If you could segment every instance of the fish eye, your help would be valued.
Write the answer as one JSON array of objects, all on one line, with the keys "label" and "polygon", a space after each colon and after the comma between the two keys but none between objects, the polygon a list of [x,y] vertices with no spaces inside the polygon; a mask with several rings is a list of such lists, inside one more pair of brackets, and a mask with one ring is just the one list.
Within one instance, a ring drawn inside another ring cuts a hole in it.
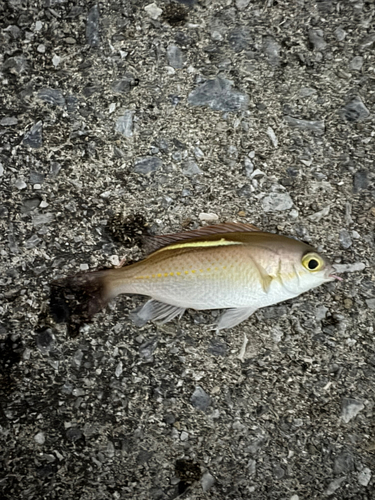
[{"label": "fish eye", "polygon": [[310,253],[305,255],[302,259],[302,265],[308,270],[314,272],[321,270],[324,265],[323,261],[318,255],[313,253]]}]

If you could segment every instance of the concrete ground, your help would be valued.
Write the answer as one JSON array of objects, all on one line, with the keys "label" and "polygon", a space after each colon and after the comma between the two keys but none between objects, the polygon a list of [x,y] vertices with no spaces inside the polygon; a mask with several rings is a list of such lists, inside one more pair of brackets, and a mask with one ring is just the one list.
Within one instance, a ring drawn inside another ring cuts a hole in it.
[{"label": "concrete ground", "polygon": [[[374,257],[375,190],[374,179],[375,32],[373,0],[179,0],[110,0],[96,4],[80,0],[8,0],[0,2],[0,213],[1,217],[0,392],[0,490],[2,499],[110,499],[169,500],[174,498],[235,500],[374,499],[375,447],[374,407],[375,356],[374,333],[375,286]],[[124,256],[130,262],[145,255],[141,235],[169,233],[224,221],[250,222],[264,229],[307,241],[337,264],[345,281],[327,284],[288,302],[261,310],[239,326],[216,334],[209,328],[217,312],[191,312],[163,326],[152,322],[137,328],[128,313],[143,302],[143,298],[121,296],[73,336],[65,323],[55,323],[48,309],[51,281],[83,271],[117,265]]]}]

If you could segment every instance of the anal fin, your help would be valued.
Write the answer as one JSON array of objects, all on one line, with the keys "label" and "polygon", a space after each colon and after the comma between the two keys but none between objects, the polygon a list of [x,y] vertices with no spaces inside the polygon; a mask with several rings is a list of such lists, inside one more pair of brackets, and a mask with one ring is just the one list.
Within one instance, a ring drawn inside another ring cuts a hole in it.
[{"label": "anal fin", "polygon": [[217,326],[217,330],[232,328],[245,320],[254,313],[257,309],[246,307],[248,308],[235,308],[226,310],[219,319]]},{"label": "anal fin", "polygon": [[178,316],[180,318],[184,313],[186,309],[184,308],[168,304],[151,299],[142,306],[140,310],[136,310],[131,313],[130,316],[134,323],[138,326],[142,326],[151,320],[159,321],[163,324],[168,322]]}]

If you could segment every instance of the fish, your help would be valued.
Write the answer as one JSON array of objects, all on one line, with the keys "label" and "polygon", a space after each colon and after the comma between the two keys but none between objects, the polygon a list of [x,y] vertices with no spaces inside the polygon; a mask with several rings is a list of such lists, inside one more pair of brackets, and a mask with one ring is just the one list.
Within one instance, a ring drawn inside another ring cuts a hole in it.
[{"label": "fish", "polygon": [[[138,318],[145,323],[150,320],[165,323],[183,315],[186,309],[204,310],[219,309],[225,310],[214,327],[217,331],[232,328],[249,318],[258,309],[291,299],[325,283],[342,279],[334,274],[332,264],[312,247],[306,243],[287,236],[266,232],[251,224],[230,222],[178,233],[148,237],[150,253],[144,260],[122,267],[95,271],[57,280],[52,284],[50,304],[55,307],[55,320],[68,317],[77,324],[83,319],[89,320],[120,294],[141,294],[150,298],[137,313]],[[67,298],[74,298],[74,306],[70,312],[67,306]]]}]

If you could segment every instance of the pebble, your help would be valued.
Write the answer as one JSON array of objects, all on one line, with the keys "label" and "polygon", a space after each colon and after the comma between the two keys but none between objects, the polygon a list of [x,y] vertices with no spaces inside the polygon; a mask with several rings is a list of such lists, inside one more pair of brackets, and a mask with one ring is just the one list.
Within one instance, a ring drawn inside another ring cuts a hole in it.
[{"label": "pebble", "polygon": [[54,54],[52,60],[53,65],[56,67],[60,64],[61,60],[61,59],[58,55]]},{"label": "pebble", "polygon": [[9,57],[4,63],[2,67],[3,71],[8,71],[13,74],[17,75],[21,75],[23,73],[27,72],[29,68],[29,65],[27,59],[23,56],[16,56],[14,57]]},{"label": "pebble", "polygon": [[25,134],[23,139],[22,142],[25,146],[28,146],[34,149],[38,149],[42,147],[43,140],[42,139],[42,131],[43,125],[42,121],[39,121],[33,125],[29,131]]},{"label": "pebble", "polygon": [[184,175],[188,177],[192,177],[198,174],[202,174],[203,173],[201,169],[200,169],[195,161],[191,159],[190,159],[183,162],[182,167],[182,172]]},{"label": "pebble", "polygon": [[297,119],[287,115],[283,117],[287,123],[292,127],[297,129],[310,131],[315,133],[321,135],[325,133],[325,124],[324,120],[312,121]]},{"label": "pebble", "polygon": [[366,467],[358,474],[358,482],[363,486],[367,486],[369,483],[371,479],[372,474],[370,469]]},{"label": "pebble", "polygon": [[314,50],[319,51],[320,51],[324,50],[327,46],[327,44],[324,39],[324,34],[322,30],[320,29],[310,29],[309,32],[309,39],[312,44],[313,44],[314,48]]},{"label": "pebble", "polygon": [[115,130],[123,135],[123,136],[128,137],[132,137],[133,135],[133,117],[135,113],[135,111],[131,110],[126,110],[122,116],[117,119],[115,126]]},{"label": "pebble", "polygon": [[215,484],[215,479],[209,472],[205,472],[202,477],[201,480],[201,485],[204,492],[206,492],[211,489],[214,484]]},{"label": "pebble", "polygon": [[217,214],[213,213],[200,213],[199,215],[199,219],[202,221],[217,221],[219,218]]},{"label": "pebble", "polygon": [[211,399],[209,395],[199,386],[197,386],[195,390],[190,399],[192,405],[196,408],[203,411],[207,410],[211,402]]},{"label": "pebble", "polygon": [[240,28],[236,28],[229,33],[227,38],[229,45],[234,52],[238,53],[244,50],[248,49],[250,42],[252,39],[250,34],[247,29]]},{"label": "pebble", "polygon": [[351,247],[352,245],[352,239],[349,233],[346,229],[342,229],[339,234],[339,240],[342,248],[347,249]]},{"label": "pebble", "polygon": [[80,270],[83,271],[87,271],[89,269],[89,265],[85,263],[81,263],[83,264],[80,264]]},{"label": "pebble", "polygon": [[117,365],[115,371],[115,375],[118,379],[120,377],[123,371],[123,364],[121,360]]},{"label": "pebble", "polygon": [[355,71],[359,71],[362,69],[363,63],[363,57],[361,56],[356,56],[350,61],[349,65],[349,69]]},{"label": "pebble", "polygon": [[26,189],[27,185],[28,184],[24,183],[26,182],[20,179],[17,179],[14,184],[15,187],[20,190]]},{"label": "pebble", "polygon": [[169,45],[167,48],[167,56],[168,62],[170,66],[176,69],[182,68],[183,66],[183,57],[181,49],[178,46],[174,45]]},{"label": "pebble", "polygon": [[344,40],[347,34],[341,27],[338,27],[334,32],[336,39],[340,42]]},{"label": "pebble", "polygon": [[355,122],[362,121],[369,117],[370,113],[360,97],[356,97],[347,103],[345,107],[341,109],[340,114],[342,118],[350,122]]},{"label": "pebble", "polygon": [[309,97],[317,93],[316,89],[308,87],[302,87],[299,92],[300,97],[305,98],[305,97]]},{"label": "pebble", "polygon": [[46,46],[43,44],[39,44],[37,48],[37,52],[42,53],[42,54],[46,52]]},{"label": "pebble", "polygon": [[45,442],[45,434],[42,432],[38,432],[34,437],[35,442],[38,444],[43,445]]},{"label": "pebble", "polygon": [[342,401],[342,411],[341,416],[344,423],[349,423],[352,419],[356,417],[360,411],[362,411],[365,407],[363,403],[363,402],[350,398],[344,398]]},{"label": "pebble", "polygon": [[364,270],[366,268],[366,264],[365,263],[357,262],[358,263],[346,264],[334,264],[334,268],[337,273],[352,272],[356,272]]},{"label": "pebble", "polygon": [[150,157],[141,157],[136,159],[135,161],[134,172],[140,174],[146,175],[156,171],[157,170],[163,165],[163,161],[158,157],[154,156]]},{"label": "pebble", "polygon": [[272,66],[278,66],[280,63],[280,51],[281,47],[277,41],[271,36],[265,36],[263,42],[263,51],[266,56],[268,63]]},{"label": "pebble", "polygon": [[368,172],[365,170],[359,170],[354,174],[353,179],[353,191],[355,194],[362,190],[367,189],[369,185]]},{"label": "pebble", "polygon": [[82,432],[79,428],[75,427],[71,427],[67,429],[66,434],[65,434],[67,439],[72,442],[76,442],[77,441],[83,437],[83,433]]},{"label": "pebble", "polygon": [[157,3],[154,3],[147,5],[144,9],[147,13],[151,19],[156,20],[160,17],[163,11],[155,4]]},{"label": "pebble", "polygon": [[346,476],[344,476],[334,480],[329,483],[328,487],[325,492],[325,496],[330,496],[335,493],[335,492],[339,487],[340,489],[341,484],[346,480]]},{"label": "pebble", "polygon": [[100,43],[99,28],[99,10],[98,5],[94,5],[90,10],[87,17],[86,30],[86,38],[88,45],[95,48],[99,47]]},{"label": "pebble", "polygon": [[373,299],[366,299],[366,304],[369,309],[375,310],[375,298],[371,298]]},{"label": "pebble", "polygon": [[265,212],[269,212],[282,211],[290,209],[293,205],[293,201],[288,193],[274,193],[264,197],[261,202]]},{"label": "pebble", "polygon": [[52,350],[55,344],[55,337],[51,329],[49,328],[38,334],[36,340],[36,344],[38,348],[41,352],[46,353]]},{"label": "pebble", "polygon": [[47,88],[43,88],[38,91],[38,98],[54,106],[65,106],[65,99],[61,91],[62,90],[56,89]]},{"label": "pebble", "polygon": [[188,440],[189,439],[189,435],[186,431],[182,431],[180,435],[180,440],[183,441],[183,442]]},{"label": "pebble", "polygon": [[112,88],[113,92],[118,93],[125,93],[129,92],[137,85],[137,81],[133,74],[128,72],[127,72],[119,79],[114,81],[111,88]]},{"label": "pebble", "polygon": [[241,11],[246,9],[248,6],[250,2],[250,0],[235,0],[235,4],[237,8],[237,9]]},{"label": "pebble", "polygon": [[30,238],[25,241],[25,247],[26,249],[30,249],[35,247],[42,241],[38,236],[34,234]]},{"label": "pebble", "polygon": [[314,222],[319,222],[320,220],[328,215],[329,215],[330,209],[330,205],[329,205],[325,207],[320,211],[315,213],[309,216],[308,215],[308,219]]},{"label": "pebble", "polygon": [[227,345],[223,342],[218,339],[212,339],[210,345],[207,350],[209,353],[215,356],[225,356],[227,352]]},{"label": "pebble", "polygon": [[245,109],[247,108],[249,101],[249,97],[245,94],[231,88],[233,83],[219,76],[214,79],[209,80],[199,86],[189,94],[188,99],[189,104],[196,106],[207,106],[216,111],[233,112]]},{"label": "pebble", "polygon": [[278,140],[273,129],[269,126],[266,131],[266,133],[270,139],[274,147],[277,148],[278,146]]},{"label": "pebble", "polygon": [[3,126],[12,126],[17,124],[18,123],[18,119],[17,118],[13,116],[14,117],[5,117],[0,120],[0,125]]}]

